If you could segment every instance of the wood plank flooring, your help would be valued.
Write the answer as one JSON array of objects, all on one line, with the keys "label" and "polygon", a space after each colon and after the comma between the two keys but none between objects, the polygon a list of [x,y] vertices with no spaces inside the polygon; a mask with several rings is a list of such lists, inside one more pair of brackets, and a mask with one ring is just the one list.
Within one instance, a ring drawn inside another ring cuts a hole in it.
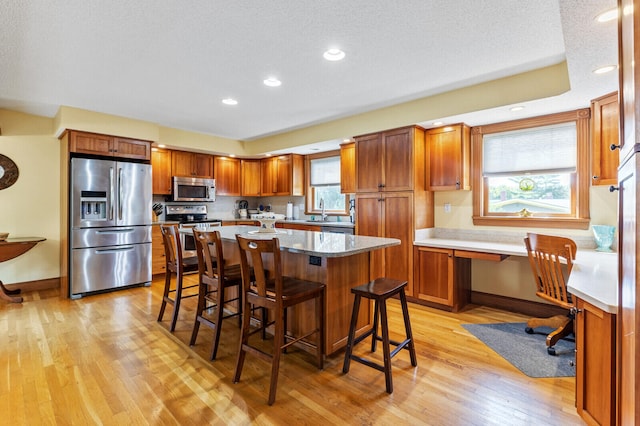
[{"label": "wood plank flooring", "polygon": [[[523,321],[526,317],[483,307],[471,307],[463,312],[454,314],[410,304],[410,312],[419,365],[412,369],[406,350],[393,359],[394,394],[386,394],[383,373],[354,362],[348,375],[342,375],[343,352],[328,358],[323,371],[316,370],[311,355],[294,349],[282,358],[276,403],[271,407],[266,404],[269,382],[269,364],[248,355],[240,383],[232,384],[239,331],[235,318],[224,323],[217,361],[207,361],[213,332],[202,326],[195,347],[188,346],[194,318],[195,297],[184,301],[175,333],[168,333],[170,306],[163,322],[156,322],[163,283],[157,279],[151,287],[134,288],[72,300],[61,299],[55,289],[26,293],[24,304],[0,303],[0,424],[21,425],[55,424],[66,425],[104,424],[113,425],[295,424],[414,425],[582,425],[574,406],[575,378],[532,379],[526,376],[468,333],[460,324]],[[391,338],[401,339],[403,327],[398,301],[389,303]],[[368,344],[362,343],[355,350],[364,353]]]}]

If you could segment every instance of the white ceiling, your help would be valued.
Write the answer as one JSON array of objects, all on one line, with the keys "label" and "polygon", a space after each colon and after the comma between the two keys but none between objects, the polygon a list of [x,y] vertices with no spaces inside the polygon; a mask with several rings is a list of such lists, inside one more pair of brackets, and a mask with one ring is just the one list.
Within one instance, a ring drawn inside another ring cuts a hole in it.
[{"label": "white ceiling", "polygon": [[[589,106],[589,100],[617,90],[617,72],[595,76],[591,70],[603,65],[617,64],[617,22],[595,23],[594,16],[617,5],[615,0],[277,0],[218,1],[214,0],[64,0],[7,0],[0,11],[0,107],[52,117],[62,105],[139,119],[165,126],[247,141],[331,120],[566,61],[570,71],[571,91],[553,98],[525,103],[526,109],[515,114],[504,108],[442,119],[476,125]],[[347,58],[340,62],[326,62],[321,55],[329,46],[344,49]],[[264,86],[261,80],[274,75],[284,82],[278,89]],[[228,96],[239,100],[236,106],[225,106],[220,101]],[[337,140],[319,146],[336,147]],[[431,121],[418,124],[430,127]]]}]

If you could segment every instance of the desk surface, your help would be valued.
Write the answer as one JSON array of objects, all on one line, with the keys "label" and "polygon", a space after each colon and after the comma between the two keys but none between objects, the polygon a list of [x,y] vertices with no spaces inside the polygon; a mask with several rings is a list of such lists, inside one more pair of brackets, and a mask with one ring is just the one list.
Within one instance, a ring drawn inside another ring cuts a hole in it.
[{"label": "desk surface", "polygon": [[[606,312],[616,314],[618,303],[618,257],[616,252],[607,253],[596,251],[592,249],[578,249],[572,272],[567,283],[569,292]],[[414,242],[415,245],[441,248],[454,249],[527,257],[527,253],[524,244],[515,244],[497,243],[489,241],[474,241],[434,238],[430,238]]]}]

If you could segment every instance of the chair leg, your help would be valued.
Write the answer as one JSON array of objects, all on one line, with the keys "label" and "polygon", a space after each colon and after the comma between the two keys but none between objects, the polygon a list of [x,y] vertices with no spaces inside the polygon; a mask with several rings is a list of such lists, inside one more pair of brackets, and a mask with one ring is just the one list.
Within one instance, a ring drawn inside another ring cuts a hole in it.
[{"label": "chair leg", "polygon": [[324,315],[324,299],[325,295],[323,290],[320,297],[316,298],[316,301],[315,305],[317,322],[317,340],[316,344],[318,368],[323,371],[324,363],[324,344],[325,338]]},{"label": "chair leg", "polygon": [[247,345],[249,336],[250,329],[251,313],[251,307],[249,303],[245,303],[242,319],[242,326],[238,352],[234,376],[233,383],[238,383],[240,379],[246,354],[243,346]]},{"label": "chair leg", "polygon": [[[380,318],[382,333],[382,340],[384,364],[384,371],[385,375],[386,389],[387,393],[391,394],[393,392],[393,388],[391,366],[390,345],[388,325],[387,319],[386,302],[384,301],[379,305],[380,311]],[[375,338],[375,332],[374,334],[374,340]]]},{"label": "chair leg", "polygon": [[216,305],[216,317],[215,322],[214,337],[212,345],[210,360],[214,360],[216,356],[219,343],[222,325],[223,320],[224,308],[224,287],[220,286],[217,291]]},{"label": "chair leg", "polygon": [[377,343],[378,337],[378,323],[380,308],[379,302],[376,298],[374,305],[374,313],[372,333],[371,352],[375,352],[376,350]]},{"label": "chair leg", "polygon": [[158,318],[157,320],[158,322],[162,321],[166,306],[170,289],[171,277],[172,273],[171,272],[168,268],[166,268],[165,277],[165,283],[161,305]]},{"label": "chair leg", "polygon": [[182,274],[180,270],[176,274],[176,288],[175,295],[174,306],[171,323],[170,327],[170,331],[173,332],[175,328],[177,322],[178,316],[182,295]]},{"label": "chair leg", "polygon": [[285,338],[284,319],[286,315],[284,311],[282,317],[276,319],[275,325],[274,348],[272,360],[272,364],[270,386],[268,402],[268,405],[272,405],[275,401],[279,369],[280,358],[283,351],[282,347],[285,343]]},{"label": "chair leg", "polygon": [[351,357],[352,356],[355,333],[360,303],[361,296],[357,293],[355,296],[352,312],[351,320],[350,324],[347,344],[343,366],[343,373],[347,373],[349,372]]},{"label": "chair leg", "polygon": [[407,339],[409,340],[408,347],[410,353],[411,365],[415,367],[417,365],[417,361],[414,342],[412,332],[409,315],[407,302],[405,293],[404,288],[400,292],[400,299],[402,307],[406,333]]},{"label": "chair leg", "polygon": [[195,321],[190,341],[190,346],[196,345],[195,344],[199,330],[200,323],[200,319],[204,311],[206,302],[205,295],[206,295],[207,287],[205,284],[200,283],[199,287],[198,302],[195,319]]},{"label": "chair leg", "polygon": [[568,317],[564,317],[564,319],[557,327],[554,331],[547,335],[546,341],[547,347],[552,347],[561,339],[573,332],[573,320]]}]

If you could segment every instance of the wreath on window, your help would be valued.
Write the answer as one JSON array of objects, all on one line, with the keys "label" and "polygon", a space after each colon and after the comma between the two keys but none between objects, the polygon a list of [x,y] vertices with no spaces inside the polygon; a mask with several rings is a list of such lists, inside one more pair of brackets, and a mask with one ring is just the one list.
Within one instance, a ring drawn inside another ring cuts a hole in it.
[{"label": "wreath on window", "polygon": [[0,190],[7,188],[13,185],[17,180],[19,175],[19,171],[17,165],[8,157],[0,154]]},{"label": "wreath on window", "polygon": [[535,187],[535,183],[532,179],[528,178],[523,178],[519,183],[519,188],[520,190],[525,192],[533,190]]}]

